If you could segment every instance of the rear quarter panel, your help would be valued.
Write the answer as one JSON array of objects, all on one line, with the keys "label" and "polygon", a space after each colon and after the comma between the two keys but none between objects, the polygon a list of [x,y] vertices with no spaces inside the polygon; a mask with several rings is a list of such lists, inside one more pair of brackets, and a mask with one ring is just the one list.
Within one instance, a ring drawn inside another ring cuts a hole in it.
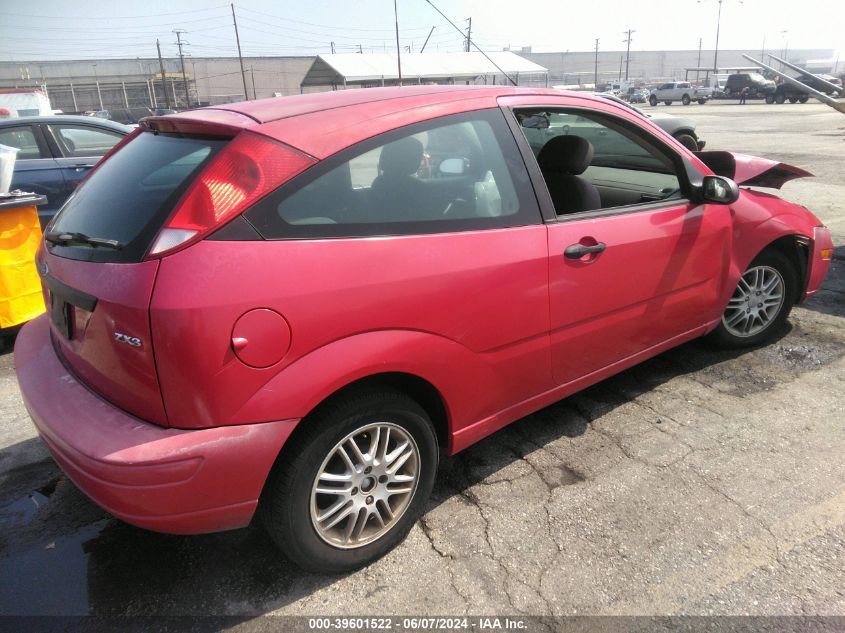
[{"label": "rear quarter panel", "polygon": [[[151,307],[152,331],[165,404],[172,426],[193,427],[248,423],[302,417],[331,392],[355,379],[381,372],[407,372],[426,379],[446,397],[453,425],[459,427],[551,387],[548,336],[547,250],[545,225],[449,234],[353,239],[250,242],[204,241],[162,260]],[[264,370],[246,366],[235,357],[231,344],[232,328],[238,317],[252,308],[269,308],[283,315],[291,328],[291,344],[286,357]]]}]

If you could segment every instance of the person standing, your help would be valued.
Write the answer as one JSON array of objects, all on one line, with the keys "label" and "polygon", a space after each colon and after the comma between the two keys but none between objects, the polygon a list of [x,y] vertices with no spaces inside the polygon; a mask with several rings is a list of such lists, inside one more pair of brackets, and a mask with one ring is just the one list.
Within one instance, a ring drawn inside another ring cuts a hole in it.
[{"label": "person standing", "polygon": [[743,87],[740,93],[740,98],[739,103],[740,105],[745,104],[746,104],[746,99],[749,93],[749,89],[746,85],[746,87]]}]

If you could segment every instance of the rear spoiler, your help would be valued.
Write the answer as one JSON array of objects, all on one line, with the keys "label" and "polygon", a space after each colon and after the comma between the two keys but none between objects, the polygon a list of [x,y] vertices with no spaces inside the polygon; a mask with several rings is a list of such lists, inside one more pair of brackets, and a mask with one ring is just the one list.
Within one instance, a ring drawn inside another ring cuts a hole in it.
[{"label": "rear spoiler", "polygon": [[702,162],[716,174],[733,180],[739,185],[778,188],[790,180],[803,177],[813,177],[812,173],[797,167],[788,164],[767,159],[743,154],[725,151],[701,151],[694,153]]},{"label": "rear spoiler", "polygon": [[144,131],[193,135],[212,136],[227,138],[232,138],[244,129],[257,126],[255,119],[239,113],[211,108],[203,108],[176,114],[146,117],[139,120],[139,127]]}]

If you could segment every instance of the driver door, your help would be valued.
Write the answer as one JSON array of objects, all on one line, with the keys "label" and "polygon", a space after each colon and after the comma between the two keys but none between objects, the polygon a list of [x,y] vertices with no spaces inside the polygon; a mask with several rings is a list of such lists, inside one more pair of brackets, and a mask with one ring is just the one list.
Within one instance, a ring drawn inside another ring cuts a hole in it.
[{"label": "driver door", "polygon": [[[579,176],[599,191],[601,208],[568,213],[565,200],[551,201],[551,196],[539,195],[553,207],[548,225],[551,354],[554,380],[561,385],[613,366],[620,367],[660,351],[664,345],[690,337],[721,314],[718,301],[725,278],[731,234],[731,216],[728,206],[695,204],[683,193],[688,190],[679,157],[667,153],[673,150],[631,120],[618,119],[610,111],[545,107],[550,124],[542,133],[546,140],[558,134],[578,135],[590,141],[595,152],[587,169]],[[525,158],[531,162],[539,152],[537,129],[525,130],[532,150]],[[518,121],[528,114],[536,124],[537,108],[513,109]],[[557,175],[544,172],[534,163],[545,182]]]}]

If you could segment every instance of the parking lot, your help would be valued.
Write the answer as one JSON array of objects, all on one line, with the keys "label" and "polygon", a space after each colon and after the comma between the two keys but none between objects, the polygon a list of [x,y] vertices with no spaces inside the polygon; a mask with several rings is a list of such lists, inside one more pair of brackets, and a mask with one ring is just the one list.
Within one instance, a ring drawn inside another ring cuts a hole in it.
[{"label": "parking lot", "polygon": [[806,105],[718,102],[712,104],[654,108],[694,118],[708,149],[728,149],[778,159],[812,171],[817,177],[787,183],[781,194],[810,208],[832,229],[836,250],[832,270],[819,296],[793,311],[788,330],[772,345],[743,353],[714,351],[699,341],[684,345],[524,419],[442,463],[430,509],[401,546],[367,569],[340,577],[305,574],[282,558],[258,526],[209,536],[184,537],[156,534],[125,525],[90,503],[58,469],[35,434],[19,396],[10,349],[0,355],[0,614],[318,615],[435,614],[672,614],[845,615],[845,397],[845,116],[813,101]]}]

